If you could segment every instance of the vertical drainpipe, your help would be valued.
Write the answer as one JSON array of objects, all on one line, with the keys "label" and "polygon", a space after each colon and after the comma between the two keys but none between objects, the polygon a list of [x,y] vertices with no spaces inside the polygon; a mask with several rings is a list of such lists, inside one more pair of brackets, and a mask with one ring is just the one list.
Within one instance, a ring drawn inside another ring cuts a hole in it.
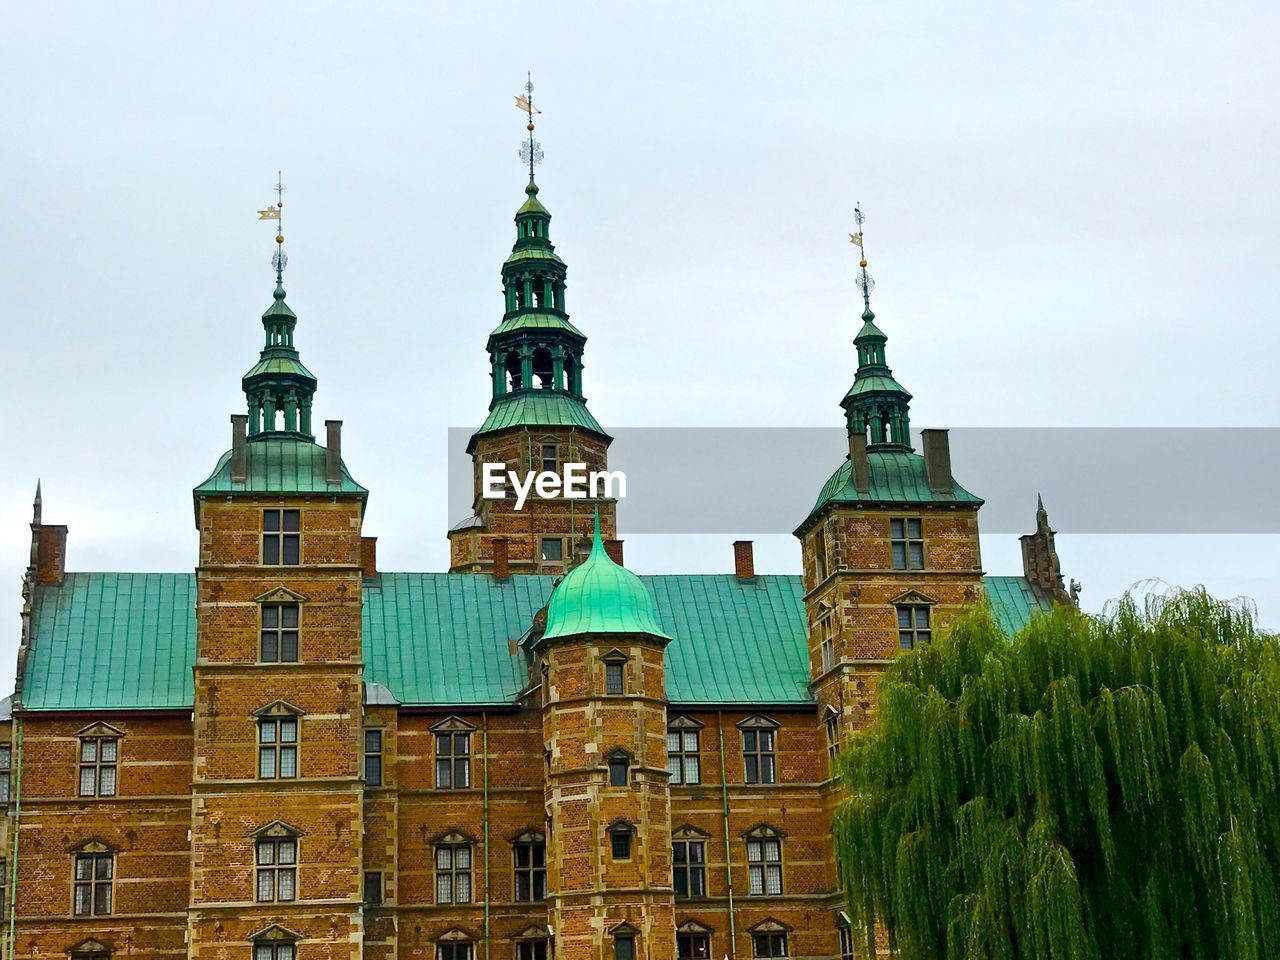
[{"label": "vertical drainpipe", "polygon": [[21,812],[21,789],[23,742],[23,730],[20,717],[15,717],[14,721],[16,728],[16,768],[14,774],[14,790],[15,808],[14,812],[11,867],[9,881],[9,920],[7,957],[11,959],[14,955],[16,915],[16,898],[18,871],[19,828]]},{"label": "vertical drainpipe", "polygon": [[728,958],[736,957],[736,930],[734,908],[734,899],[731,860],[729,809],[727,786],[726,759],[724,740],[723,713],[717,710],[717,725],[719,744],[724,836],[726,848],[726,879],[728,894],[728,912],[730,941]]},{"label": "vertical drainpipe", "polygon": [[490,824],[489,779],[488,720],[488,712],[482,712],[483,788],[483,819],[484,857],[484,884],[485,888],[484,911],[485,960],[491,959],[490,919]]}]

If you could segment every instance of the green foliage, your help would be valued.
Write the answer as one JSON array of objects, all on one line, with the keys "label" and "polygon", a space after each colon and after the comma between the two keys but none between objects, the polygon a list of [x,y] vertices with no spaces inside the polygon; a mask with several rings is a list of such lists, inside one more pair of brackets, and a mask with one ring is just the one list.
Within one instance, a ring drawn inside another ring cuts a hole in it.
[{"label": "green foliage", "polygon": [[1169,960],[1262,960],[1280,954],[1280,644],[1256,631],[1248,610],[1195,591],[1149,601],[1143,610],[1127,596],[1106,617],[1093,619],[1066,608],[1036,619],[1010,644],[984,609],[964,617],[941,642],[896,660],[881,682],[876,723],[850,741],[841,759],[841,776],[849,792],[835,825],[840,870],[851,910],[865,937],[880,923],[905,960]]}]

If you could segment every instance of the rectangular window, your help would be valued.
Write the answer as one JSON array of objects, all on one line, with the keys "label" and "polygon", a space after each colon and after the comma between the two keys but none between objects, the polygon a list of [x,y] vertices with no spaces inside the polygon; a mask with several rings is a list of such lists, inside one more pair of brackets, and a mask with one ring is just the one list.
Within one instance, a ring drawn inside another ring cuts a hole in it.
[{"label": "rectangular window", "polygon": [[753,947],[753,956],[762,960],[769,960],[769,958],[784,958],[788,956],[787,949],[787,933],[760,933],[752,935]]},{"label": "rectangular window", "polygon": [[74,916],[98,916],[110,914],[112,906],[113,854],[105,851],[104,853],[78,854],[74,855]]},{"label": "rectangular window", "polygon": [[364,903],[369,906],[380,906],[383,901],[383,874],[379,872],[365,872],[364,879]]},{"label": "rectangular window", "polygon": [[546,897],[546,842],[532,841],[524,843],[516,843],[513,848],[515,883],[515,901],[520,902],[543,901]]},{"label": "rectangular window", "polygon": [[669,729],[667,734],[668,766],[671,784],[700,784],[699,730],[673,730]]},{"label": "rectangular window", "polygon": [[743,730],[744,771],[746,783],[759,784],[771,784],[776,783],[775,731],[760,729]]},{"label": "rectangular window", "polygon": [[118,741],[114,738],[103,738],[92,737],[81,740],[80,762],[79,797],[116,796],[117,778],[117,759]]},{"label": "rectangular window", "polygon": [[546,940],[523,940],[517,942],[516,953],[516,960],[548,960],[548,949]]},{"label": "rectangular window", "polygon": [[838,929],[840,949],[840,960],[855,960],[853,933],[850,927],[842,924]]},{"label": "rectangular window", "polygon": [[558,472],[558,447],[554,444],[541,444],[541,455],[542,471],[547,472]]},{"label": "rectangular window", "polygon": [[292,943],[259,942],[254,944],[253,960],[296,960],[296,946]]},{"label": "rectangular window", "polygon": [[701,898],[706,896],[706,874],[705,841],[673,841],[673,874],[675,897],[678,899]]},{"label": "rectangular window", "polygon": [[366,729],[364,736],[365,740],[364,747],[364,778],[367,786],[381,786],[383,781],[383,731],[374,729]]},{"label": "rectangular window", "polygon": [[839,726],[839,717],[835,715],[828,715],[825,721],[827,744],[830,765],[833,773],[836,760],[840,753],[841,745],[841,736]]},{"label": "rectangular window", "polygon": [[927,644],[931,642],[930,608],[925,605],[896,607],[900,649],[911,650],[922,644]]},{"label": "rectangular window", "polygon": [[[0,803],[9,803],[11,791],[12,751],[10,744],[0,745]],[[0,916],[4,912],[0,910]]]},{"label": "rectangular window", "polygon": [[258,776],[262,779],[296,778],[298,774],[297,748],[298,738],[298,717],[282,717],[278,718],[264,718],[259,721],[259,757]]},{"label": "rectangular window", "polygon": [[298,662],[299,627],[299,605],[295,603],[270,603],[262,605],[261,654],[261,662]]},{"label": "rectangular window", "polygon": [[679,933],[677,937],[677,954],[678,960],[710,960],[710,935],[703,933]]},{"label": "rectangular window", "polygon": [[262,565],[300,565],[300,510],[270,509],[263,511],[262,540]]},{"label": "rectangular window", "polygon": [[608,759],[609,785],[616,787],[628,786],[629,762],[626,757],[612,757]]},{"label": "rectangular window", "polygon": [[629,935],[617,935],[614,939],[614,954],[615,960],[635,960],[635,941],[633,936]]},{"label": "rectangular window", "polygon": [[747,840],[749,872],[749,893],[754,896],[771,895],[781,895],[783,891],[781,859],[781,840],[776,838],[763,838]]},{"label": "rectangular window", "polygon": [[464,789],[470,787],[470,734],[465,732],[441,732],[436,734],[436,789]]},{"label": "rectangular window", "polygon": [[540,541],[540,559],[544,562],[561,562],[563,559],[563,540],[559,538],[542,538]]},{"label": "rectangular window", "polygon": [[468,942],[437,943],[436,954],[437,960],[473,960],[473,944]]},{"label": "rectangular window", "polygon": [[835,651],[834,622],[834,615],[829,613],[819,621],[819,630],[821,638],[821,655],[822,669],[824,673],[834,668],[836,660]]},{"label": "rectangular window", "polygon": [[610,695],[620,695],[624,693],[624,664],[620,662],[606,662],[605,667],[605,694]]},{"label": "rectangular window", "polygon": [[611,831],[610,836],[612,859],[616,861],[625,861],[631,859],[632,832],[627,829],[618,828]]},{"label": "rectangular window", "polygon": [[471,846],[466,844],[443,844],[436,847],[436,904],[470,903],[472,898],[471,871]]},{"label": "rectangular window", "polygon": [[892,563],[895,570],[924,570],[924,542],[922,536],[921,520],[917,518],[896,518],[890,520],[891,536]]},{"label": "rectangular window", "polygon": [[828,564],[825,535],[824,530],[820,528],[815,535],[814,542],[814,549],[816,580],[815,586],[825,581],[828,575]]},{"label": "rectangular window", "polygon": [[256,898],[258,902],[293,901],[296,896],[297,841],[293,838],[270,838],[258,840],[256,846],[257,878],[257,891]]}]

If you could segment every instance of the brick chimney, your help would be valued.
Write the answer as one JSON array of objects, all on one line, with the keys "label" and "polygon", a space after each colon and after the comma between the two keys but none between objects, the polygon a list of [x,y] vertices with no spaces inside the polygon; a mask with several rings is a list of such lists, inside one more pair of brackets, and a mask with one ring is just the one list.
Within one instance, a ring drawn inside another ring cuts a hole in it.
[{"label": "brick chimney", "polygon": [[870,490],[869,465],[866,436],[862,433],[849,433],[849,453],[855,490],[860,494],[867,495]]},{"label": "brick chimney", "polygon": [[325,420],[327,436],[326,441],[326,483],[340,483],[342,478],[341,467],[341,420]]},{"label": "brick chimney", "polygon": [[735,574],[739,580],[749,580],[755,577],[753,551],[753,541],[745,540],[738,540],[733,543]]},{"label": "brick chimney", "polygon": [[1035,587],[1047,593],[1060,603],[1076,605],[1076,598],[1064,584],[1054,538],[1056,532],[1050,527],[1042,498],[1038,496],[1036,516],[1036,533],[1020,536],[1025,577]]},{"label": "brick chimney", "polygon": [[604,541],[604,545],[606,553],[614,562],[620,566],[624,566],[623,540],[613,539]]},{"label": "brick chimney", "polygon": [[926,479],[931,490],[936,493],[953,493],[953,480],[949,447],[948,431],[944,429],[923,429],[922,434]]},{"label": "brick chimney", "polygon": [[65,564],[68,527],[64,525],[56,525],[40,524],[37,529],[37,538],[36,581],[41,584],[62,584],[65,574]]},{"label": "brick chimney", "polygon": [[377,537],[362,537],[360,543],[360,563],[362,570],[362,577],[367,578],[373,578],[377,576],[376,552]]},{"label": "brick chimney", "polygon": [[230,480],[234,483],[244,483],[247,479],[247,443],[246,436],[248,416],[243,414],[231,415],[232,433],[232,452],[230,464]]},{"label": "brick chimney", "polygon": [[492,542],[493,566],[493,577],[500,581],[506,581],[509,576],[509,541],[505,538],[495,538]]}]

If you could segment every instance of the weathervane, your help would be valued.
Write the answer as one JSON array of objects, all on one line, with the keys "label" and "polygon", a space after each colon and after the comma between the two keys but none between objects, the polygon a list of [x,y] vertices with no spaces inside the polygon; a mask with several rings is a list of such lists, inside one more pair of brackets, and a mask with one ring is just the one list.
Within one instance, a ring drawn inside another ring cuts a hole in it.
[{"label": "weathervane", "polygon": [[874,280],[867,271],[868,262],[865,256],[865,252],[862,228],[865,218],[858,202],[855,206],[854,216],[857,232],[850,235],[850,241],[860,249],[860,258],[859,263],[860,273],[856,281],[857,285],[863,296],[865,310],[870,312],[870,295],[875,286]]},{"label": "weathervane", "polygon": [[282,172],[278,171],[277,183],[273,189],[277,197],[277,202],[266,209],[258,211],[260,220],[272,220],[277,221],[277,233],[276,238],[277,248],[272,257],[272,265],[276,272],[278,286],[282,284],[283,272],[289,260],[282,246],[284,242],[282,222],[283,193],[287,191],[282,182]]},{"label": "weathervane", "polygon": [[536,165],[542,162],[544,156],[542,146],[533,136],[535,125],[533,121],[533,115],[542,113],[533,106],[533,94],[534,86],[531,80],[531,74],[527,74],[528,78],[524,88],[526,93],[515,97],[516,106],[527,113],[527,124],[528,138],[520,147],[519,155],[522,161],[528,165],[530,183],[534,183],[534,169]]}]

